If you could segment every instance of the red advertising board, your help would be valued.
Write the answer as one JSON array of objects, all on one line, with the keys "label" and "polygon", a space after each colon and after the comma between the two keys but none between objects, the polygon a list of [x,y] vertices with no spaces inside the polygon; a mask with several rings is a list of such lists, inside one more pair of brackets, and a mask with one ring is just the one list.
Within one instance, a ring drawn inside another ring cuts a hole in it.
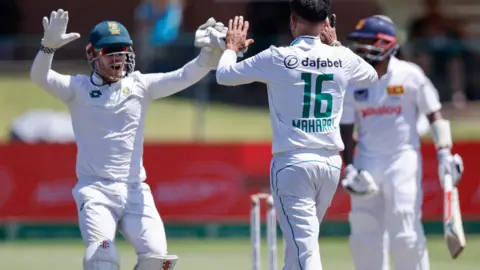
[{"label": "red advertising board", "polygon": [[[159,145],[145,145],[144,161],[148,177],[147,182],[151,187],[161,215],[165,221],[216,222],[247,222],[250,204],[249,195],[256,192],[269,191],[269,165],[271,157],[270,144],[227,144],[215,145],[173,144]],[[75,165],[76,146],[72,145],[9,145],[0,147],[0,220],[39,221],[76,221],[76,209],[72,198],[71,191],[76,182]],[[480,181],[475,174],[476,153],[480,153],[480,143],[458,143],[454,149],[464,157],[466,172],[459,187],[462,213],[465,219],[480,219]],[[436,154],[432,145],[424,145],[422,151],[424,158],[424,178],[423,182],[424,194],[424,219],[442,219],[442,192],[438,180]],[[332,220],[345,220],[349,209],[349,196],[339,189],[325,218]]]}]

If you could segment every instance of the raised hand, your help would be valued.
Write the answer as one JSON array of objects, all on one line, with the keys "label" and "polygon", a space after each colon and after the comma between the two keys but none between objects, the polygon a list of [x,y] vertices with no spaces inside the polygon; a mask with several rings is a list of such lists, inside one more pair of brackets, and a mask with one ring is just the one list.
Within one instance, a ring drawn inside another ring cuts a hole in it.
[{"label": "raised hand", "polygon": [[57,49],[79,38],[81,34],[77,33],[66,33],[69,18],[68,15],[68,11],[64,11],[62,8],[57,11],[52,11],[49,20],[46,16],[43,19],[44,36],[41,43],[45,47],[52,49]]},{"label": "raised hand", "polygon": [[195,33],[195,37],[194,46],[199,48],[208,47],[212,48],[219,47],[223,51],[225,48],[225,41],[224,41],[227,32],[227,28],[220,22],[216,22],[213,17],[207,20],[207,22],[199,26]]},{"label": "raised hand", "polygon": [[327,19],[324,29],[322,30],[320,38],[323,43],[328,45],[335,46],[342,45],[337,41],[336,26],[336,16],[337,15],[333,14],[332,15],[329,19]]},{"label": "raised hand", "polygon": [[229,21],[228,30],[226,36],[225,42],[226,44],[226,48],[229,49],[234,50],[237,54],[242,51],[246,51],[249,46],[254,43],[254,39],[247,39],[247,35],[249,27],[249,21],[244,21],[243,16],[237,16],[232,20],[231,18]]}]

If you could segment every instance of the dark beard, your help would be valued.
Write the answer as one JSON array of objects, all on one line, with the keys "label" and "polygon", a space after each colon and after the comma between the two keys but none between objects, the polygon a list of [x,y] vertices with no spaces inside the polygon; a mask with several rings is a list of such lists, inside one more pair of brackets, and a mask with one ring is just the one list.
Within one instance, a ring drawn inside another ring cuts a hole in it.
[{"label": "dark beard", "polygon": [[373,60],[369,59],[365,59],[364,57],[364,60],[375,68],[380,62],[380,61]]}]

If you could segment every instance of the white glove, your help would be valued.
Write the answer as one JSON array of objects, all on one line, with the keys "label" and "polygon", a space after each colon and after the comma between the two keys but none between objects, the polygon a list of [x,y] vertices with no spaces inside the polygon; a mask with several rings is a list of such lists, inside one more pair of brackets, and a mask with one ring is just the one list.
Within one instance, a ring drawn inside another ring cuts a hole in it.
[{"label": "white glove", "polygon": [[46,17],[43,18],[44,37],[41,42],[43,46],[48,48],[55,49],[59,48],[79,38],[81,34],[77,33],[70,33],[66,34],[66,31],[69,18],[68,16],[68,12],[61,9],[57,11],[52,11],[50,16],[50,20]]},{"label": "white glove", "polygon": [[[228,29],[224,24],[220,22],[216,22],[214,18],[212,17],[207,20],[207,22],[199,27],[195,33],[195,39],[194,46],[198,48],[210,47],[215,49],[218,48],[223,52],[226,49],[225,40]],[[243,57],[245,52],[249,49],[247,48],[237,53],[237,57]]]},{"label": "white glove", "polygon": [[206,20],[208,21],[197,28],[195,35],[194,46],[201,49],[198,59],[199,64],[209,68],[215,70],[222,55],[223,51],[221,48],[219,43],[224,42],[221,38],[225,38],[227,29],[221,22],[216,22],[213,17]]},{"label": "white glove", "polygon": [[222,52],[225,48],[225,39],[228,28],[224,26],[224,24],[220,22],[216,22],[213,17],[208,19],[206,23],[199,26],[195,33],[195,39],[194,46],[198,48],[209,47],[215,47],[222,48],[223,46]]},{"label": "white glove", "polygon": [[345,178],[341,182],[342,187],[348,192],[353,195],[366,197],[377,193],[379,189],[377,184],[374,181],[371,175],[367,171],[363,170],[358,171],[351,163],[345,169]]},{"label": "white glove", "polygon": [[198,57],[198,63],[202,66],[210,68],[212,70],[216,70],[217,67],[223,52],[222,50],[209,47],[205,47],[201,48],[200,53]]},{"label": "white glove", "polygon": [[459,154],[452,155],[450,149],[441,149],[437,152],[438,166],[438,174],[442,187],[444,182],[444,176],[447,174],[451,175],[454,187],[458,184],[464,171],[463,160]]}]

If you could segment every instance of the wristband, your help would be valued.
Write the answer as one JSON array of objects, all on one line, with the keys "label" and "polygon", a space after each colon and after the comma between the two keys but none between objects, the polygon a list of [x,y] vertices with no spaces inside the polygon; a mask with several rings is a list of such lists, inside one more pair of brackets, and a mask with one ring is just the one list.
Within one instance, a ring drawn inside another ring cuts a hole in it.
[{"label": "wristband", "polygon": [[40,51],[41,51],[47,54],[52,54],[57,50],[55,49],[46,47],[42,45],[41,44]]},{"label": "wristband", "polygon": [[342,44],[338,41],[336,40],[332,42],[331,41],[330,46],[342,46]]}]

